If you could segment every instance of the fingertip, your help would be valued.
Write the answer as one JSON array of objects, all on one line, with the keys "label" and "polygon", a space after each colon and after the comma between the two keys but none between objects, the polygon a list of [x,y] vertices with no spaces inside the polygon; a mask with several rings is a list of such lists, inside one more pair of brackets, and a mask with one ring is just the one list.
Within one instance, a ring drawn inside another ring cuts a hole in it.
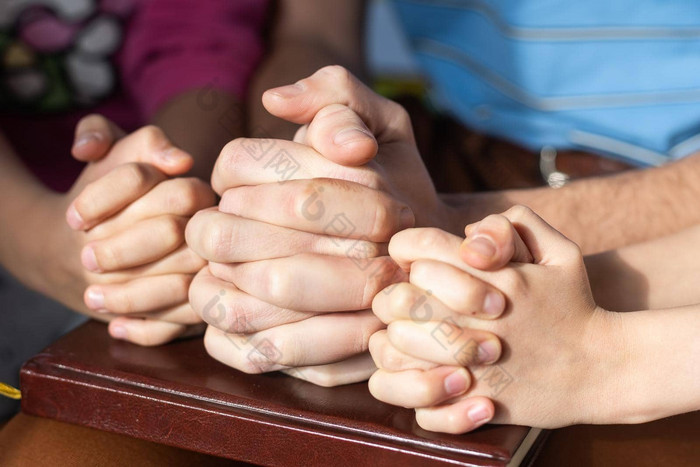
[{"label": "fingertip", "polygon": [[483,309],[483,313],[489,318],[494,319],[499,317],[505,310],[506,304],[505,297],[499,292],[495,290],[490,290],[492,291],[487,292],[484,299]]},{"label": "fingertip", "polygon": [[176,147],[170,147],[157,153],[153,161],[154,165],[168,175],[172,176],[184,174],[191,169],[194,163],[194,158],[186,152]]},{"label": "fingertip", "polygon": [[281,86],[269,89],[262,94],[264,99],[266,95],[269,99],[280,100],[287,100],[298,96],[305,91],[305,87],[302,83],[298,82],[293,84]]},{"label": "fingertip", "polygon": [[306,89],[302,83],[294,83],[294,84],[282,86],[270,89],[264,92],[262,96],[262,102],[265,109],[273,115],[286,119],[295,123],[308,123],[312,117],[307,115],[308,110],[306,106],[296,100],[296,98],[302,95]]},{"label": "fingertip", "polygon": [[488,270],[497,267],[497,248],[495,243],[492,239],[485,235],[467,237],[460,246],[459,252],[462,260],[467,264],[481,270]]},{"label": "fingertip", "polygon": [[77,136],[71,150],[73,157],[78,160],[84,162],[92,162],[100,159],[105,156],[111,146],[111,142],[108,136],[99,131],[87,131]]},{"label": "fingertip", "polygon": [[109,311],[105,309],[105,299],[104,292],[101,287],[92,285],[86,289],[84,295],[83,300],[86,306],[93,311],[97,311],[101,313],[106,313]]},{"label": "fingertip", "polygon": [[468,418],[473,424],[471,429],[477,428],[493,419],[495,413],[495,409],[492,401],[485,398],[476,398],[467,409],[466,413]]},{"label": "fingertip", "polygon": [[102,272],[97,260],[95,252],[91,245],[86,245],[82,250],[80,256],[82,265],[88,270],[92,272],[98,273]]},{"label": "fingertip", "polygon": [[378,151],[378,144],[374,136],[367,129],[354,128],[350,128],[339,131],[333,138],[333,148],[336,150],[328,151],[322,155],[330,160],[344,166],[360,166],[365,164],[372,160],[376,155]]},{"label": "fingertip", "polygon": [[446,395],[454,397],[465,393],[471,384],[471,377],[468,371],[464,368],[460,368],[450,373],[444,378],[443,383]]},{"label": "fingertip", "polygon": [[128,328],[126,324],[127,319],[120,319],[118,318],[111,321],[108,326],[108,332],[113,339],[124,340],[128,340],[129,334]]},{"label": "fingertip", "polygon": [[70,228],[74,230],[81,230],[85,229],[85,223],[82,217],[73,203],[69,207],[66,212],[66,221]]},{"label": "fingertip", "polygon": [[187,326],[180,324],[144,319],[119,317],[114,319],[109,323],[108,330],[111,337],[120,340],[124,340],[139,345],[148,347],[161,345],[171,341],[183,335],[187,330]]},{"label": "fingertip", "polygon": [[477,354],[478,363],[485,365],[492,364],[500,359],[502,352],[502,346],[500,340],[495,336],[478,343]]},{"label": "fingertip", "polygon": [[490,399],[480,396],[466,398],[454,403],[435,407],[421,408],[416,409],[416,420],[419,426],[424,429],[429,431],[449,433],[454,434],[461,434],[469,432],[493,420],[495,413],[495,408],[493,403]]}]

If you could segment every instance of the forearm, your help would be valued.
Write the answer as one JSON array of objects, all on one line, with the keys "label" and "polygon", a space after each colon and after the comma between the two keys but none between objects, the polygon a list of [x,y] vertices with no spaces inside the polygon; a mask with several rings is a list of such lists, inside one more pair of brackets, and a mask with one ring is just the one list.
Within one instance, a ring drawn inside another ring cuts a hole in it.
[{"label": "forearm", "polygon": [[186,151],[194,157],[194,165],[188,174],[209,182],[215,161],[224,145],[230,141],[243,135],[243,125],[245,114],[243,106],[238,98],[212,87],[210,88],[193,90],[175,97],[163,106],[152,119],[152,123],[162,129],[175,145]]},{"label": "forearm", "polygon": [[629,311],[666,308],[700,303],[700,290],[694,282],[688,279],[696,276],[700,262],[700,226],[694,226],[672,235],[587,257],[585,260],[589,278],[596,302],[604,308],[619,311]]},{"label": "forearm", "polygon": [[530,207],[556,228],[580,245],[585,254],[590,254],[656,238],[673,233],[700,222],[700,209],[693,209],[700,197],[700,154],[657,168],[632,171],[609,177],[600,177],[577,181],[559,189],[544,188],[458,195],[445,197],[452,206],[453,217],[457,222],[449,228],[454,229],[479,220],[489,214],[502,211],[516,204],[524,204]]},{"label": "forearm", "polygon": [[[0,204],[0,222],[3,226],[0,241],[0,264],[26,283],[28,279],[26,272],[27,259],[26,254],[31,248],[32,239],[39,232],[33,228],[33,221],[37,216],[42,200],[51,195],[50,191],[41,184],[26,168],[18,158],[5,139],[0,134],[0,184],[3,188],[3,198]],[[36,243],[41,246],[41,241]]]},{"label": "forearm", "polygon": [[268,54],[258,70],[251,84],[249,104],[249,131],[252,136],[291,139],[298,126],[272,116],[262,107],[261,96],[267,89],[289,84],[308,76],[326,65],[343,65],[358,76],[363,77],[362,30],[364,11],[364,2],[357,0],[338,2],[329,2],[325,0],[291,0],[278,2],[278,9],[270,37]]},{"label": "forearm", "polygon": [[590,377],[588,386],[581,389],[587,393],[582,401],[583,405],[594,409],[589,422],[602,424],[613,423],[640,423],[700,409],[700,341],[697,337],[700,332],[700,304],[674,309],[628,313],[610,313],[607,329],[601,331],[598,349],[588,373]]}]

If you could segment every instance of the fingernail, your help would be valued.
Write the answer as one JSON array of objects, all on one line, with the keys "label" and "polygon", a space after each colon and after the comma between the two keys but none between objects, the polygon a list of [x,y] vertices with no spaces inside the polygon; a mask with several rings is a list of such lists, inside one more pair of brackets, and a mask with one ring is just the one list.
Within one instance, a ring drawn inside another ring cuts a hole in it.
[{"label": "fingernail", "polygon": [[[86,303],[89,308],[93,310],[98,310],[102,311],[104,308],[104,295],[102,290],[98,287],[90,287],[87,292],[86,297]],[[105,313],[108,310],[104,310]]]},{"label": "fingernail", "polygon": [[486,258],[490,258],[494,256],[496,252],[496,247],[494,243],[487,237],[483,236],[478,236],[471,239],[471,240],[468,244],[468,248],[474,252]]},{"label": "fingernail", "polygon": [[341,131],[335,135],[333,140],[334,144],[340,146],[360,141],[365,141],[374,137],[367,131],[362,129],[356,128],[350,128]]},{"label": "fingernail", "polygon": [[128,335],[127,330],[124,326],[119,325],[115,325],[110,328],[110,333],[114,338],[119,339],[126,339],[127,335]]},{"label": "fingernail", "polygon": [[490,419],[490,412],[485,406],[481,404],[477,404],[468,410],[467,414],[470,420],[477,426],[482,424],[486,422]]},{"label": "fingernail", "polygon": [[445,390],[448,395],[456,395],[464,393],[467,389],[469,385],[469,376],[465,369],[460,369],[450,374],[450,375],[445,378],[444,382],[444,386]]},{"label": "fingernail", "polygon": [[101,272],[93,248],[89,246],[83,248],[81,255],[81,262],[85,268],[92,272]]},{"label": "fingernail", "polygon": [[415,224],[415,218],[414,214],[410,208],[403,208],[400,214],[400,226],[401,230],[413,227]]},{"label": "fingernail", "polygon": [[289,98],[294,97],[302,93],[305,89],[303,85],[299,83],[295,83],[295,84],[283,86],[271,89],[266,92],[276,95],[283,98]]},{"label": "fingernail", "polygon": [[68,210],[66,216],[66,220],[68,224],[72,229],[79,230],[83,228],[84,222],[83,218],[82,218],[77,210],[74,205],[71,205]]},{"label": "fingernail", "polygon": [[484,301],[483,307],[483,311],[486,315],[495,316],[500,315],[504,311],[505,305],[505,300],[503,296],[499,293],[491,291],[487,293]]},{"label": "fingernail", "polygon": [[478,350],[477,357],[480,363],[484,364],[488,364],[493,363],[498,359],[500,350],[500,346],[492,340],[488,340],[481,342],[478,346]]},{"label": "fingernail", "polygon": [[183,159],[187,157],[183,152],[178,149],[173,147],[164,151],[159,154],[159,158],[165,163],[169,165],[174,165],[182,162]]},{"label": "fingernail", "polygon": [[102,142],[103,138],[102,134],[97,132],[87,132],[82,134],[78,137],[74,143],[73,148],[78,148],[92,142]]}]

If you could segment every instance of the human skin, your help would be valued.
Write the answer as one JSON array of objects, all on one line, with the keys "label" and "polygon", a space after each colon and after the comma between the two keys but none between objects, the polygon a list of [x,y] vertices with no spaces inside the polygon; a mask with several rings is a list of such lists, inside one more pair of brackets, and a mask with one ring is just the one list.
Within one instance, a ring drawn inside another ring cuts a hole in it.
[{"label": "human skin", "polygon": [[[328,67],[293,85],[271,90],[262,96],[264,105],[273,115],[305,126],[296,134],[297,145],[275,140],[275,147],[292,155],[306,170],[294,176],[305,179],[330,177],[354,182],[352,196],[337,196],[331,187],[322,200],[326,212],[358,214],[352,225],[366,225],[367,213],[374,213],[372,206],[386,205],[386,198],[377,198],[376,187],[411,210],[418,226],[434,226],[458,235],[462,226],[516,203],[527,204],[578,243],[588,253],[627,242],[652,238],[695,222],[696,213],[681,208],[697,196],[692,176],[700,159],[696,156],[662,167],[602,178],[579,181],[560,189],[539,189],[453,196],[437,195],[417,152],[407,114],[399,106],[375,95],[342,67]],[[307,258],[300,254],[324,251],[323,225],[310,226],[300,211],[289,213],[282,209],[279,200],[296,200],[302,205],[325,181],[280,183],[273,172],[254,162],[245,151],[254,141],[238,140],[223,150],[212,177],[213,188],[224,197],[219,212],[195,217],[188,227],[188,244],[212,264],[205,272],[209,287],[200,289],[196,278],[190,294],[199,313],[215,287],[233,284],[236,294],[256,303],[257,316],[288,316],[277,312],[280,307],[304,313],[323,311],[319,290],[340,290],[327,296],[333,299],[332,309],[343,309],[343,327],[347,326],[348,311],[363,310],[367,303],[342,293],[362,289],[372,274],[337,266],[348,259],[329,256],[315,263],[314,275],[304,274]],[[314,326],[314,319],[299,321],[302,315],[295,314],[295,332],[286,332],[287,320],[272,322],[264,329],[228,329],[222,322],[242,322],[231,317],[244,311],[232,306],[227,320],[213,322],[206,340],[210,350],[229,364],[247,372],[333,363],[366,350],[367,315],[360,311],[355,318],[365,324],[345,328],[356,334],[349,340],[337,340],[338,345],[353,344],[333,352],[325,362],[313,351],[323,347],[332,324],[331,316],[323,317],[324,326]],[[227,333],[272,337],[279,347],[299,349],[291,358],[272,363],[266,367],[248,368],[238,352],[225,352]],[[269,243],[261,233],[267,230],[279,245],[295,239],[296,249],[285,258],[269,257],[261,242]],[[382,218],[383,225],[373,229],[389,231],[400,223],[396,209]],[[287,286],[275,288],[276,298],[262,288],[271,269],[277,272],[275,283]],[[224,243],[234,228],[237,238],[246,238],[231,256]],[[334,143],[335,136],[357,130],[349,147]],[[203,231],[217,233],[219,241],[205,244],[197,239]],[[319,113],[330,105],[342,105],[354,113],[364,125],[360,126],[355,117],[336,108]],[[585,195],[590,192],[596,201],[585,201],[593,207],[582,213]],[[596,210],[617,210],[602,221]],[[235,203],[236,199],[256,199],[255,203]],[[657,212],[664,211],[662,223],[654,221]],[[248,261],[233,267],[220,265],[240,261]],[[358,164],[363,164],[363,176],[357,176]],[[617,225],[607,219],[624,219]],[[314,237],[304,237],[300,232],[313,233]],[[346,274],[336,274],[332,271],[350,271]],[[259,288],[240,284],[242,280]],[[609,199],[626,201],[610,204]],[[225,195],[230,188],[236,195]],[[304,346],[297,341],[304,335]],[[379,244],[373,251],[380,254]],[[354,229],[353,235],[364,233]],[[305,324],[304,333],[297,332]]]},{"label": "human skin", "polygon": [[[187,290],[192,277],[205,263],[184,245],[184,227],[190,215],[214,204],[214,193],[200,179],[176,177],[189,172],[207,178],[220,147],[241,132],[242,113],[234,126],[221,126],[221,112],[242,109],[233,97],[219,92],[221,104],[216,112],[198,106],[197,97],[201,90],[195,90],[177,97],[165,104],[154,119],[164,127],[146,127],[129,136],[100,116],[88,116],[77,126],[73,156],[90,163],[67,194],[49,191],[30,175],[6,142],[0,150],[0,180],[12,195],[0,205],[0,212],[6,235],[0,243],[0,263],[29,287],[45,294],[80,312],[101,320],[109,321],[112,336],[144,345],[157,345],[183,335],[201,331],[200,320],[188,304]],[[169,133],[195,157],[173,145],[163,131]],[[184,114],[191,122],[186,131],[181,126]],[[153,245],[153,232],[159,232],[160,241]]]},{"label": "human skin", "polygon": [[[619,313],[606,310],[595,303],[579,248],[528,209],[518,206],[499,216],[493,215],[467,229],[467,240],[436,229],[410,229],[397,234],[390,243],[391,256],[410,273],[409,281],[396,287],[388,294],[377,294],[372,309],[389,328],[371,337],[370,350],[379,369],[369,381],[370,391],[382,401],[416,409],[418,424],[427,430],[464,433],[489,421],[552,428],[574,424],[640,423],[700,408],[700,347],[695,337],[700,329],[697,305],[672,308],[679,301],[669,296],[670,303],[657,296],[652,300],[663,309]],[[665,241],[637,245],[622,256],[641,265],[645,257],[657,257],[676,245],[682,249],[700,236],[699,229],[691,229]],[[503,352],[491,359],[498,367],[470,366],[455,358],[463,354],[456,349],[499,336]],[[502,291],[509,301],[503,315],[486,318],[474,314],[475,301],[493,287]],[[681,270],[671,271],[678,292],[691,301],[700,298]],[[483,249],[471,248],[477,237],[496,246],[489,258],[482,256]],[[648,263],[642,270],[655,283],[656,270],[671,262],[667,259],[653,265]],[[496,391],[488,371],[507,375],[508,382]],[[415,303],[423,296],[422,307],[431,313],[416,312]],[[528,258],[514,243],[524,244],[533,255]],[[686,253],[697,261],[699,248],[689,248]],[[600,270],[607,279],[614,279],[615,270]],[[667,351],[679,357],[669,361]],[[474,264],[491,271],[475,269]]]}]

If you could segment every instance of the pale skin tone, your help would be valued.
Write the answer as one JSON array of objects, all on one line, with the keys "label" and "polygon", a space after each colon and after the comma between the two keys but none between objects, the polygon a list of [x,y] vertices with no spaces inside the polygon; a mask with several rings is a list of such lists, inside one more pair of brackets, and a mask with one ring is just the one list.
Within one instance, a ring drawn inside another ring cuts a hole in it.
[{"label": "pale skin tone", "polygon": [[[45,294],[82,313],[110,323],[111,336],[143,345],[158,345],[181,336],[201,332],[201,321],[188,303],[187,294],[192,277],[205,263],[184,244],[184,229],[190,215],[215,203],[215,197],[209,186],[198,178],[181,176],[187,173],[207,177],[219,148],[242,130],[238,126],[224,127],[219,116],[236,103],[234,97],[219,93],[220,105],[214,111],[202,109],[197,103],[198,89],[172,99],[153,119],[174,135],[181,147],[186,147],[195,157],[175,146],[158,126],[145,127],[128,135],[102,117],[95,115],[84,118],[77,127],[73,156],[89,163],[68,194],[52,193],[31,176],[8,145],[4,143],[0,156],[0,180],[15,197],[0,206],[0,216],[11,234],[0,242],[0,262],[26,285]],[[183,113],[202,125],[208,138],[190,124],[189,133],[180,130]]]},{"label": "pale skin tone", "polygon": [[[302,166],[287,182],[280,184],[280,175],[265,166],[267,159],[252,157],[249,149],[259,143],[249,140],[235,140],[223,150],[212,175],[212,186],[223,198],[219,211],[206,211],[195,216],[187,228],[188,245],[211,264],[194,280],[189,292],[192,305],[201,316],[205,303],[223,290],[222,305],[227,311],[205,319],[210,325],[204,342],[212,356],[240,370],[254,372],[301,368],[295,375],[327,386],[361,380],[374,370],[370,359],[359,356],[368,349],[368,333],[384,326],[367,313],[369,298],[381,289],[382,282],[403,280],[384,255],[391,234],[408,226],[406,208],[410,209],[417,227],[438,227],[455,234],[461,233],[461,226],[507,208],[521,196],[531,196],[530,205],[556,227],[566,222],[565,232],[588,252],[639,239],[639,235],[653,237],[694,222],[692,210],[686,210],[664,226],[646,229],[645,224],[672,198],[680,200],[695,196],[695,183],[678,183],[697,158],[693,157],[666,167],[612,177],[577,182],[558,190],[544,189],[451,197],[449,203],[435,192],[415,146],[408,116],[398,105],[376,95],[341,67],[327,67],[292,86],[273,89],[263,95],[263,104],[272,115],[302,125],[293,142],[273,140],[275,151],[283,150]],[[592,202],[592,210],[620,206],[616,215],[628,217],[615,228],[606,222],[588,223],[586,212],[580,216],[585,226],[566,221],[577,209],[577,203],[563,204],[571,192],[581,199],[589,186],[594,193],[600,188],[609,198],[608,184],[620,196],[632,199],[629,203]],[[619,277],[629,291],[641,286],[624,256],[609,254],[589,263],[596,268],[616,267],[627,272]],[[343,236],[364,241],[364,254],[377,257],[376,265],[384,265],[378,275],[374,268],[361,269],[347,256]],[[267,365],[251,364],[245,357],[258,340],[269,339],[279,350]],[[329,237],[327,227],[334,213],[344,213],[355,229]],[[653,185],[659,196],[636,205],[647,185]],[[355,131],[355,137],[341,145],[334,136]],[[233,338],[248,343],[241,350],[232,349],[229,342]],[[319,206],[323,205],[325,217],[315,219],[310,210]],[[633,228],[627,221],[638,214],[646,220]],[[352,359],[352,377],[344,373],[344,360]],[[606,296],[605,287],[594,283],[595,296]],[[365,373],[356,371],[360,361],[365,361]],[[616,238],[609,246],[598,239]],[[612,303],[615,293],[608,291],[606,300]],[[639,300],[631,309],[644,309]],[[237,248],[229,248],[234,237]],[[312,268],[308,254],[314,254]],[[263,157],[272,158],[276,151]]]},{"label": "pale skin tone", "polygon": [[[660,309],[624,313],[608,311],[595,303],[579,248],[527,208],[518,206],[500,215],[493,215],[467,228],[467,240],[436,229],[410,229],[393,236],[389,248],[392,256],[409,274],[409,281],[375,297],[373,310],[389,328],[371,337],[370,349],[379,369],[369,381],[370,392],[381,401],[416,409],[417,423],[428,430],[462,434],[490,421],[548,428],[577,424],[639,423],[700,409],[700,344],[696,337],[700,329],[699,305],[671,308],[683,300],[700,300],[697,288],[687,280],[690,263],[697,264],[700,254],[697,247],[685,251],[691,258],[679,268],[667,254],[669,248],[688,246],[687,242],[700,240],[700,229],[694,228],[661,242],[650,242],[622,250],[619,255],[641,266],[651,257],[660,261],[655,264],[645,263],[652,290],[662,270],[676,280],[675,291],[684,298],[652,293],[649,301]],[[495,287],[508,297],[503,314],[480,315],[484,296]],[[470,348],[500,338],[501,345],[492,345],[487,364],[497,362],[498,366],[480,366],[479,351]],[[492,256],[484,256],[474,241],[489,241],[494,247]],[[612,279],[615,270],[601,270]]]}]

